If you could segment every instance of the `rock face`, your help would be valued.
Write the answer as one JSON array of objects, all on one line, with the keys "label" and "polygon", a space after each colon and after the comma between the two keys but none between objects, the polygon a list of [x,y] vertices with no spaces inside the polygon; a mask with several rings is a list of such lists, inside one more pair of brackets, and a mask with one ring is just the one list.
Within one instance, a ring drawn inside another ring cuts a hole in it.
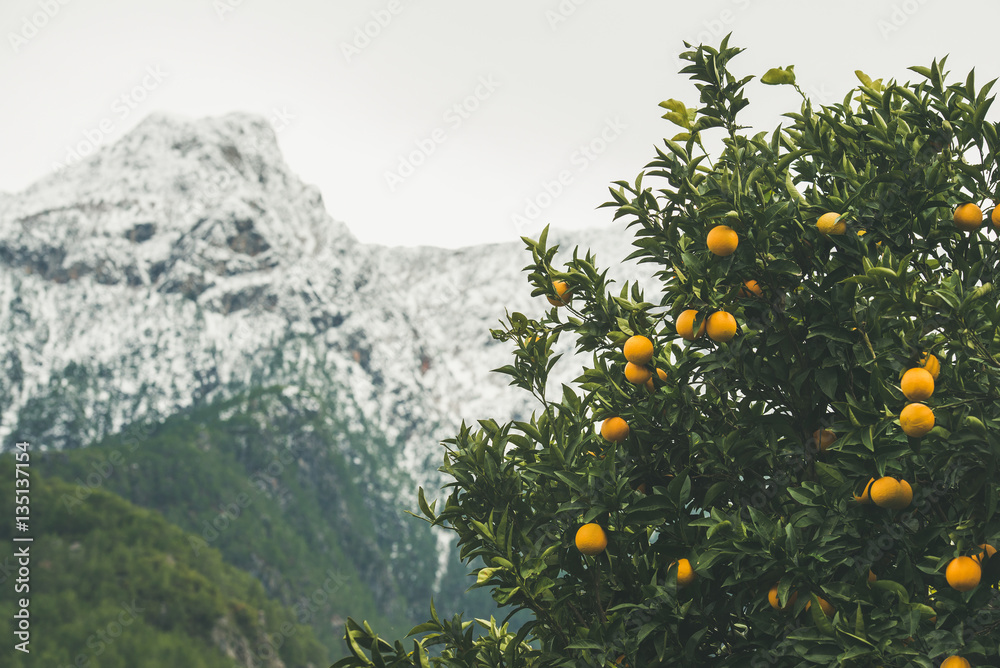
[{"label": "rock face", "polygon": [[[193,121],[162,115],[150,116],[122,140],[18,193],[0,196],[0,437],[7,448],[16,440],[30,440],[39,448],[79,447],[134,420],[157,419],[205,400],[260,385],[286,384],[306,402],[319,393],[353,425],[385,435],[395,457],[379,465],[400,484],[380,491],[412,502],[416,482],[436,489],[440,439],[453,435],[462,420],[523,416],[534,409],[521,392],[508,388],[506,378],[488,371],[509,362],[509,348],[492,340],[489,331],[508,310],[537,314],[547,307],[543,298],[533,298],[521,268],[531,260],[520,242],[458,249],[397,248],[359,244],[345,225],[330,218],[317,188],[303,184],[285,165],[268,122],[255,116],[234,114]],[[576,243],[595,249],[603,267],[616,266],[631,250],[629,234],[617,223],[614,229],[562,238],[566,255]],[[648,276],[634,266],[614,269],[621,278]],[[566,367],[560,378],[572,379],[574,369]]]}]

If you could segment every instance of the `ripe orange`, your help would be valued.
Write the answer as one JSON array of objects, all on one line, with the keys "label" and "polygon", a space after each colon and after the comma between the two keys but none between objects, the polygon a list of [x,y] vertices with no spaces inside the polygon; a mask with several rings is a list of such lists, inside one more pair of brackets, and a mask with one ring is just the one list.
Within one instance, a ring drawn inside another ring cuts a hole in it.
[{"label": "ripe orange", "polygon": [[740,295],[747,298],[754,297],[763,297],[763,291],[759,283],[755,280],[751,279],[743,283],[744,287],[740,290]]},{"label": "ripe orange", "polygon": [[901,389],[906,398],[912,402],[922,402],[932,396],[935,388],[934,378],[928,370],[921,367],[908,369],[903,375],[901,381]]},{"label": "ripe orange", "polygon": [[678,317],[676,323],[676,330],[678,335],[687,340],[693,340],[703,335],[706,330],[706,322],[703,320],[696,334],[694,331],[694,324],[695,318],[699,312],[693,309],[689,309],[682,312]]},{"label": "ripe orange", "polygon": [[969,661],[956,655],[954,655],[947,658],[940,664],[940,668],[971,668],[971,665]]},{"label": "ripe orange", "polygon": [[772,608],[783,611],[787,610],[794,604],[797,599],[797,592],[793,591],[790,596],[789,596],[785,606],[781,606],[778,594],[778,588],[779,582],[772,586],[768,593],[768,601]]},{"label": "ripe orange", "polygon": [[[656,374],[660,381],[666,382],[667,378],[667,375],[665,371],[659,368],[655,368]],[[649,391],[655,391],[656,387],[651,376],[650,379],[646,381],[646,386]]]},{"label": "ripe orange", "polygon": [[693,582],[696,578],[696,574],[689,560],[684,557],[677,562],[677,583],[678,587],[684,587]]},{"label": "ripe orange", "polygon": [[990,545],[985,543],[978,546],[985,551],[981,552],[973,558],[979,563],[982,563],[983,560],[991,558],[997,551],[997,549]]},{"label": "ripe orange", "polygon": [[983,215],[980,207],[973,203],[966,203],[957,207],[954,212],[953,217],[955,224],[960,230],[967,231],[974,230],[980,226],[983,221]]},{"label": "ripe orange", "polygon": [[739,243],[739,237],[736,231],[730,227],[725,225],[717,225],[710,230],[707,237],[707,244],[711,252],[718,256],[723,257],[728,256],[734,253]]},{"label": "ripe orange", "polygon": [[897,510],[907,507],[912,500],[912,490],[907,493],[909,489],[909,484],[904,488],[901,482],[891,477],[886,476],[875,481],[871,486],[870,495],[872,502],[881,507]]},{"label": "ripe orange", "polygon": [[867,580],[868,583],[873,583],[877,581],[877,577],[871,569],[870,568]]},{"label": "ripe orange", "polygon": [[636,335],[631,337],[625,342],[623,350],[624,354],[627,361],[637,365],[643,366],[649,363],[653,356],[653,344],[646,336]]},{"label": "ripe orange", "polygon": [[[821,609],[827,617],[831,617],[834,615],[835,611],[832,605],[828,601],[821,597],[817,596]],[[808,611],[811,607],[811,600],[806,603],[805,610]]]},{"label": "ripe orange", "polygon": [[819,232],[825,235],[841,235],[845,233],[846,229],[846,223],[842,221],[838,221],[840,214],[829,212],[819,217],[816,224]]},{"label": "ripe orange", "polygon": [[707,331],[709,336],[713,341],[725,343],[730,341],[735,336],[737,329],[737,324],[735,319],[730,313],[723,311],[716,311],[707,318]]},{"label": "ripe orange", "polygon": [[620,442],[626,440],[629,434],[629,426],[627,422],[620,417],[610,417],[603,421],[600,431],[602,437],[611,442]]},{"label": "ripe orange", "polygon": [[559,280],[552,281],[552,286],[558,297],[547,296],[548,302],[552,305],[558,307],[564,306],[570,303],[571,297],[569,294],[569,285],[565,281]]},{"label": "ripe orange", "polygon": [[608,543],[607,536],[603,528],[599,525],[595,523],[589,523],[580,527],[576,533],[575,538],[575,544],[578,550],[583,554],[591,556],[599,554],[604,551]]},{"label": "ripe orange", "polygon": [[936,356],[930,353],[924,353],[918,363],[923,368],[930,372],[934,380],[936,381],[940,373],[940,363]]},{"label": "ripe orange", "polygon": [[912,503],[913,497],[913,492],[912,488],[908,482],[902,479],[901,478],[899,482],[902,492],[902,497],[901,502],[904,502],[903,508],[908,507]]},{"label": "ripe orange", "polygon": [[864,488],[863,492],[861,496],[854,495],[854,500],[859,503],[866,504],[871,503],[870,491],[875,481],[874,478],[870,478],[870,480],[866,484]]},{"label": "ripe orange", "polygon": [[970,557],[960,556],[952,560],[948,565],[946,569],[946,580],[951,587],[959,591],[964,592],[972,590],[979,584],[981,577],[981,568],[978,562]]},{"label": "ripe orange", "polygon": [[995,207],[991,214],[991,220],[994,226],[1000,227],[1000,207]]},{"label": "ripe orange", "polygon": [[641,366],[628,361],[625,366],[624,373],[628,381],[637,385],[644,384],[651,379],[652,371],[645,366]]},{"label": "ripe orange", "polygon": [[933,428],[935,423],[935,418],[932,409],[925,405],[920,403],[910,403],[904,407],[900,414],[899,421],[902,429],[908,436],[920,438]]},{"label": "ripe orange", "polygon": [[825,452],[832,443],[836,440],[836,436],[833,431],[826,429],[816,430],[813,434],[813,439],[820,451]]}]

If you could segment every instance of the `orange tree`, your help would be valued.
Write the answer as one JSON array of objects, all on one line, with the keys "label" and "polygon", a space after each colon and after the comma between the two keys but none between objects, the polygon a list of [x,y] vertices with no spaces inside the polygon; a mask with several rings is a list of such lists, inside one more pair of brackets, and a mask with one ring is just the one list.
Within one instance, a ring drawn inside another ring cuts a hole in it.
[{"label": "orange tree", "polygon": [[[514,343],[514,361],[500,371],[538,399],[539,408],[529,421],[481,421],[449,440],[443,470],[454,479],[441,508],[419,496],[422,517],[456,532],[462,555],[502,606],[531,613],[517,631],[501,622],[434,618],[414,629],[407,643],[382,641],[369,626],[349,620],[345,636],[352,653],[335,666],[998,666],[1000,558],[990,559],[999,538],[997,457],[1000,453],[1000,316],[993,288],[997,262],[998,127],[986,120],[991,84],[948,83],[943,61],[915,68],[917,83],[877,82],[858,71],[862,84],[837,104],[816,107],[807,97],[782,129],[749,137],[738,119],[750,78],[733,76],[728,38],[716,49],[699,45],[681,55],[699,94],[695,107],[668,99],[665,118],[682,127],[634,182],[615,182],[608,205],[635,230],[634,258],[657,269],[650,302],[637,284],[612,291],[594,256],[577,252],[559,267],[544,234],[527,242],[534,295],[550,297],[553,307],[538,319],[511,313],[493,336]],[[548,387],[556,339],[569,336],[591,363],[571,386]],[[767,71],[762,82],[797,87],[792,67]],[[710,157],[704,140],[721,147]]]}]

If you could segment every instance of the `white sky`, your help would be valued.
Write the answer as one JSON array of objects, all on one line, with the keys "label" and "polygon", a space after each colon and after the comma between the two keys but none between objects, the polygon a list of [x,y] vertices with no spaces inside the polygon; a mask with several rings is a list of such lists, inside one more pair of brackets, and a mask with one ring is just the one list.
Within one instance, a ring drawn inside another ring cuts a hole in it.
[{"label": "white sky", "polygon": [[[680,131],[660,118],[659,101],[672,97],[696,105],[696,89],[678,73],[683,40],[715,45],[731,30],[733,44],[748,48],[733,64],[738,74],[761,74],[771,67],[795,64],[800,86],[820,102],[838,102],[856,82],[855,68],[876,77],[919,78],[905,69],[949,53],[948,69],[961,78],[975,65],[980,84],[1000,74],[1000,63],[992,35],[1000,13],[1000,3],[987,0],[851,0],[835,3],[800,0],[720,0],[697,2],[582,0],[142,0],[2,0],[0,54],[0,190],[19,191],[64,161],[70,148],[93,137],[100,146],[116,140],[152,110],[197,117],[244,110],[274,117],[287,162],[304,180],[321,187],[330,215],[345,222],[362,241],[402,245],[459,246],[535,235],[545,223],[561,228],[609,224],[613,212],[595,208],[607,199],[612,180],[632,180],[654,155],[654,145]],[[766,87],[755,81],[749,85],[746,120],[760,130],[774,130],[781,112],[798,109],[798,97],[790,87]],[[412,174],[391,186],[385,177],[422,144],[425,154]],[[376,36],[350,56],[343,51],[367,25]],[[556,181],[562,172],[564,183],[556,197],[547,200],[544,183]],[[532,198],[543,205],[537,213],[526,208]],[[379,13],[386,26],[371,24]],[[162,82],[146,74],[161,71]]]}]

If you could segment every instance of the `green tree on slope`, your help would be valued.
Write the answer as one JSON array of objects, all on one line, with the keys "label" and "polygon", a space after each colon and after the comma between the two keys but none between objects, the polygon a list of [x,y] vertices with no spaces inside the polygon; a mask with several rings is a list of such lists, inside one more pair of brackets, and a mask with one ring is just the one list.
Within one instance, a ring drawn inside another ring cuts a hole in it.
[{"label": "green tree on slope", "polygon": [[[739,119],[750,78],[733,75],[728,37],[718,49],[700,46],[680,55],[699,93],[694,107],[668,99],[665,118],[681,127],[634,182],[616,182],[607,205],[635,231],[633,258],[657,267],[654,304],[636,284],[612,292],[593,255],[576,253],[559,267],[545,236],[527,242],[533,291],[557,304],[538,320],[514,312],[493,336],[513,344],[512,385],[536,395],[541,407],[529,422],[482,421],[448,441],[445,470],[453,479],[444,505],[420,503],[426,520],[456,531],[465,560],[483,559],[478,578],[500,604],[532,614],[516,634],[499,622],[433,618],[415,628],[406,642],[387,643],[366,625],[349,621],[345,635],[353,653],[336,667],[398,666],[986,666],[1000,663],[1000,560],[987,556],[1000,541],[997,464],[1000,447],[1000,315],[993,287],[998,259],[998,132],[986,119],[992,84],[948,83],[943,61],[913,69],[917,83],[863,81],[838,104],[816,107],[808,98],[778,131],[747,136]],[[568,337],[594,361],[571,386],[546,387],[557,338]],[[797,86],[791,67],[766,72],[763,83]],[[723,147],[710,157],[704,144]]]}]

